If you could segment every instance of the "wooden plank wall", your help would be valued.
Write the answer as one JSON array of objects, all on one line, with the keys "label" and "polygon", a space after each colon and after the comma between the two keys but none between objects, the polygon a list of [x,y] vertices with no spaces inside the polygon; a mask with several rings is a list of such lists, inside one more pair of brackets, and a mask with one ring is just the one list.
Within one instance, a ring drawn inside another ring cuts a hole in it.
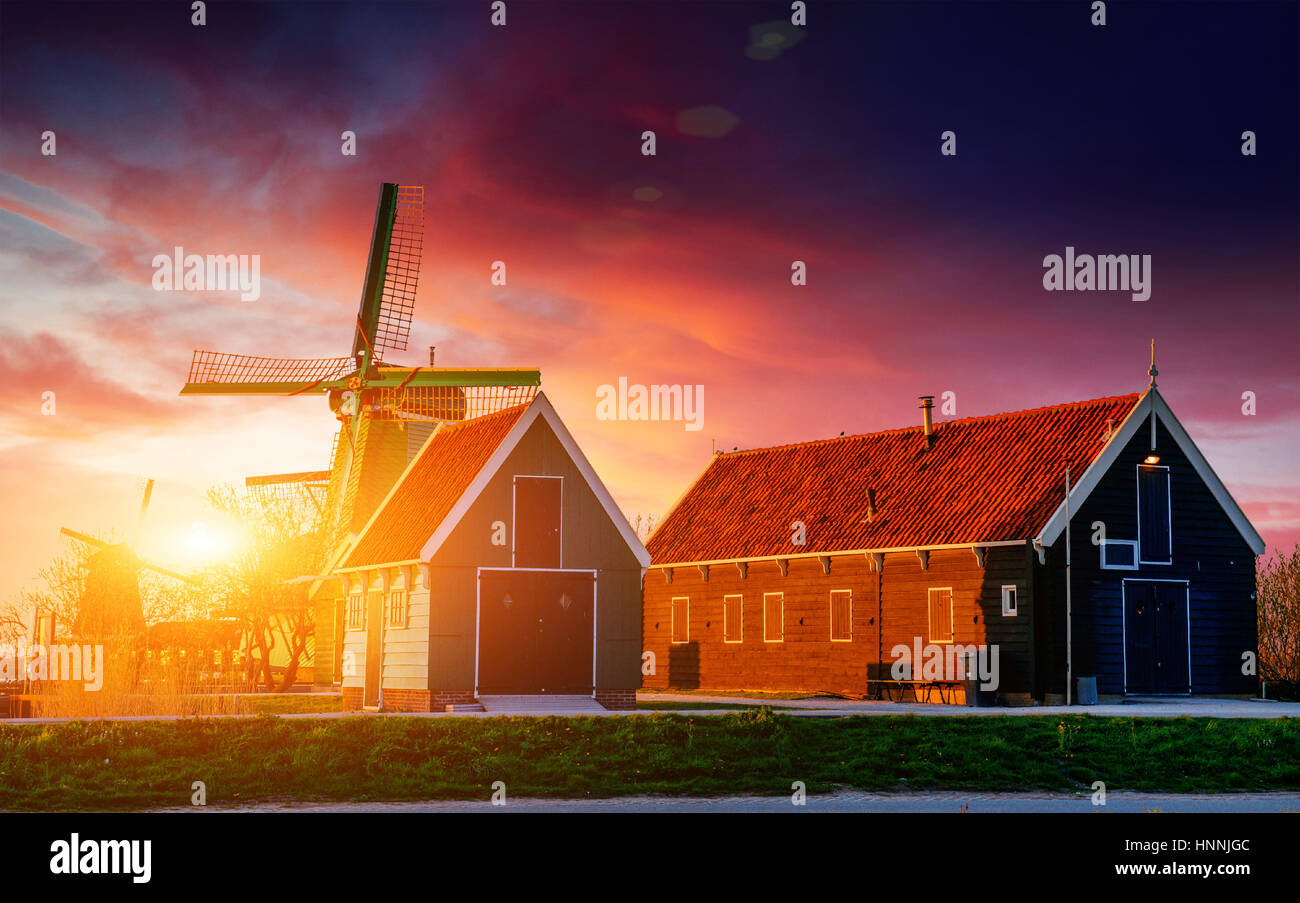
[{"label": "wooden plank wall", "polygon": [[[1124,691],[1124,631],[1121,598],[1123,580],[1188,579],[1191,589],[1190,616],[1192,693],[1250,694],[1257,686],[1255,679],[1241,674],[1242,652],[1256,650],[1255,556],[1162,424],[1156,433],[1159,463],[1170,467],[1172,514],[1172,565],[1141,565],[1138,570],[1101,569],[1099,548],[1092,544],[1093,522],[1104,522],[1108,539],[1137,540],[1136,467],[1150,452],[1150,427],[1144,423],[1076,515],[1072,517],[1072,580],[1075,674],[1097,674],[1099,693],[1116,694]],[[1065,591],[1064,540],[1060,540],[1048,550],[1046,566],[1038,568],[1041,590],[1050,600],[1051,623],[1045,625],[1043,677],[1050,692],[1065,693]]]},{"label": "wooden plank wall", "polygon": [[[874,571],[864,555],[832,556],[829,575],[816,558],[791,559],[786,577],[774,561],[750,562],[746,578],[734,564],[710,566],[707,581],[696,566],[675,568],[671,585],[657,568],[646,574],[643,609],[645,648],[655,655],[656,673],[642,678],[648,688],[825,691],[857,695],[865,692],[867,676],[888,671],[895,645],[913,646],[916,637],[929,644],[928,588],[953,587],[954,643],[983,644],[992,636],[1019,656],[1014,670],[1018,685],[1004,688],[1029,692],[1032,600],[1026,592],[1014,623],[1001,617],[1000,585],[1005,582],[1028,586],[1027,557],[1023,547],[991,551],[983,569],[970,549],[932,551],[927,570],[913,552],[887,554],[881,574]],[[853,591],[853,641],[830,641],[830,591],[844,589]],[[763,594],[769,592],[784,592],[784,642],[763,642]],[[743,642],[737,645],[722,642],[723,596],[730,594],[743,595]],[[689,637],[686,643],[671,642],[671,605],[673,596],[689,596]]]},{"label": "wooden plank wall", "polygon": [[[456,690],[473,688],[478,567],[511,567],[510,532],[513,528],[513,477],[518,474],[562,476],[562,568],[597,570],[597,688],[635,690],[640,682],[641,566],[635,556],[548,424],[540,418],[532,425],[431,562],[429,689]],[[506,545],[496,547],[490,542],[496,520],[507,524]]]}]

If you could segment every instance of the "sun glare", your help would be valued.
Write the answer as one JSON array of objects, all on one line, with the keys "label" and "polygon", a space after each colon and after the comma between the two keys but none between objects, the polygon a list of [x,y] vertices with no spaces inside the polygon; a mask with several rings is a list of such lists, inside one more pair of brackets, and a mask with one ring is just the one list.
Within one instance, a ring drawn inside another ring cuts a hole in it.
[{"label": "sun glare", "polygon": [[227,560],[234,555],[238,548],[238,539],[237,531],[229,525],[202,521],[193,521],[187,530],[182,531],[179,538],[177,551],[190,566],[203,566]]}]

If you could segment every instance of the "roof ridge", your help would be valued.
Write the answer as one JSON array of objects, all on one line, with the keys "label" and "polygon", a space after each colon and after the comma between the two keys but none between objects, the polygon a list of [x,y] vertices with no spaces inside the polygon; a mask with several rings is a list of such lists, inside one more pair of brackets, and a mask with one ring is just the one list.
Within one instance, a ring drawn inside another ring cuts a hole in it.
[{"label": "roof ridge", "polygon": [[525,402],[478,416],[455,421],[441,421],[442,425],[452,430],[474,424],[478,424],[493,418],[501,418],[510,413],[527,408],[531,402]]},{"label": "roof ridge", "polygon": [[[1111,403],[1131,399],[1136,403],[1143,393],[1129,393],[1124,395],[1108,396],[1014,411],[982,415],[934,423],[936,431],[940,426],[947,426],[1016,417],[1043,412]],[[812,446],[857,439],[919,431],[922,425],[903,427],[774,445],[720,452],[715,457],[737,457],[749,454]]]}]

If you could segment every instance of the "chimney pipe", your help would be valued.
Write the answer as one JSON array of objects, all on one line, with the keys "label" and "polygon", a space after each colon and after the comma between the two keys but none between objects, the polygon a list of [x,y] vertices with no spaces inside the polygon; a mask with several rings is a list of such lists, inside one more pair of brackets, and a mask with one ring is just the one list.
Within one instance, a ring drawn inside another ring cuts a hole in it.
[{"label": "chimney pipe", "polygon": [[929,395],[920,397],[921,402],[920,407],[923,414],[923,435],[926,442],[927,446],[932,445],[934,441],[934,431],[932,417],[933,402],[934,396]]},{"label": "chimney pipe", "polygon": [[876,504],[874,488],[867,488],[867,503],[866,519],[869,524],[872,521],[876,513]]},{"label": "chimney pipe", "polygon": [[435,352],[436,346],[431,345],[429,348],[429,365],[434,367],[435,363]]}]

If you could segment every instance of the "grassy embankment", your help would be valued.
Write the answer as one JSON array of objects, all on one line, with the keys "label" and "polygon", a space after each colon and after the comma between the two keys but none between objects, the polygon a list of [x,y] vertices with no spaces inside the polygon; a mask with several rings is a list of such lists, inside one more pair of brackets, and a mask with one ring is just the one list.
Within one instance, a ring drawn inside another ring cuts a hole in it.
[{"label": "grassy embankment", "polygon": [[936,789],[1090,791],[1092,781],[1103,780],[1108,788],[1189,792],[1300,789],[1300,719],[1144,719],[1096,717],[953,717],[880,716],[836,719],[797,718],[755,710],[713,717],[660,714],[629,718],[469,718],[197,719],[149,722],[84,722],[0,726],[0,808],[47,810],[146,808],[189,805],[192,781],[205,781],[208,805],[237,804],[261,799],[370,800],[489,798],[493,781],[504,781],[511,796],[596,797],[648,794],[786,794],[798,779],[814,794],[840,786],[868,790]]}]

